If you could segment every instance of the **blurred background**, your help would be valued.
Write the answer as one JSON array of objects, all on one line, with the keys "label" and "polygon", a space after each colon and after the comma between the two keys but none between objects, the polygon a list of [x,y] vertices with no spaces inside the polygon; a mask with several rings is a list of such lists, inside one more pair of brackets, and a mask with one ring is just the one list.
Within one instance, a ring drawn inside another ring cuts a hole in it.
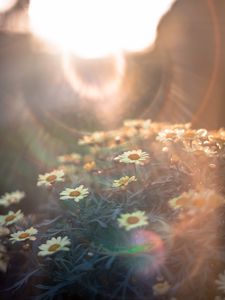
[{"label": "blurred background", "polygon": [[[57,6],[51,1],[40,1],[39,14],[32,14],[29,0],[0,0],[0,128],[1,142],[0,155],[1,164],[0,173],[0,194],[18,189],[26,190],[28,204],[32,197],[32,204],[26,206],[28,211],[33,203],[33,198],[39,199],[40,195],[36,187],[36,181],[39,173],[54,169],[56,156],[74,151],[79,136],[84,132],[98,130],[106,130],[119,127],[124,119],[137,118],[150,118],[154,121],[175,123],[192,122],[194,127],[199,128],[216,129],[225,126],[225,86],[224,82],[225,70],[224,48],[225,44],[225,2],[221,0],[186,0],[168,1],[167,9],[163,8],[161,15],[157,15],[155,35],[147,47],[142,50],[126,51],[88,57],[87,51],[82,58],[81,46],[78,53],[68,54],[68,48],[62,52],[54,43],[47,43],[45,34],[49,23],[50,29],[57,27],[56,37],[65,35],[61,30],[66,22],[63,10],[59,8],[55,24],[51,18]],[[142,19],[137,8],[130,16],[130,23],[126,20],[132,0],[123,7],[124,11],[120,14],[117,6],[116,15],[130,27],[130,37],[138,37],[142,31],[149,32],[139,26]],[[118,18],[113,20],[117,26],[106,36],[99,36],[98,42],[86,31],[87,49],[94,44],[99,51],[98,45],[110,45],[120,31]],[[88,23],[90,29],[95,21],[93,7],[84,7],[87,16],[81,17],[78,31]],[[154,19],[157,0],[151,2],[149,18]],[[34,25],[44,24],[41,34]],[[52,15],[48,7],[46,2],[52,2]],[[71,32],[66,42],[75,39]],[[126,33],[120,39],[126,41]],[[104,28],[104,18],[100,26]],[[85,39],[81,34],[80,41]]]}]

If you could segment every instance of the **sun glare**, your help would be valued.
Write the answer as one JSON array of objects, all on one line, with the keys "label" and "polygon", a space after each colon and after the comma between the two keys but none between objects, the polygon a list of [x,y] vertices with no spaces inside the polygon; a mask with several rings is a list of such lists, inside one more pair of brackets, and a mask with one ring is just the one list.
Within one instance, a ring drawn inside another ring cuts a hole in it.
[{"label": "sun glare", "polygon": [[147,48],[154,42],[158,23],[163,14],[168,10],[173,0],[71,0],[30,0],[29,13],[31,30],[37,35],[57,46],[74,54],[83,58],[98,58],[107,56],[126,51],[132,52],[141,51]]},{"label": "sun glare", "polygon": [[17,0],[0,0],[0,13],[4,13],[9,10],[15,5],[16,1]]}]

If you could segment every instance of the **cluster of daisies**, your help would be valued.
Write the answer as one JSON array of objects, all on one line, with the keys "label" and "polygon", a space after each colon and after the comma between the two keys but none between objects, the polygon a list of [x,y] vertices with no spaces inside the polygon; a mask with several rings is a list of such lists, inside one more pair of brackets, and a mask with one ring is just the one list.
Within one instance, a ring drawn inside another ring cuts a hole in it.
[{"label": "cluster of daisies", "polygon": [[[68,251],[69,249],[68,247],[70,244],[68,237],[56,237],[58,238],[53,237],[52,239],[46,241],[46,243],[39,246],[40,251],[39,251],[38,255],[41,256],[49,255],[61,250]],[[32,241],[36,240],[36,236],[38,232],[37,228],[31,227],[25,230],[17,231],[11,234],[9,239],[12,243],[19,242],[28,241],[28,240]],[[10,211],[5,215],[1,215],[0,218],[0,222],[1,230],[3,230],[4,226],[9,226],[15,224],[21,220],[24,216],[20,209],[16,212]],[[7,234],[10,232],[8,231],[5,233]],[[3,232],[1,232],[1,235],[3,235]]]},{"label": "cluster of daisies", "polygon": [[[76,166],[85,171],[90,172],[97,169],[97,163],[94,158],[97,156],[96,152],[100,151],[105,147],[109,149],[125,145],[126,149],[130,141],[142,139],[147,140],[151,137],[154,143],[159,143],[161,151],[169,151],[171,145],[181,145],[181,149],[186,153],[196,154],[211,157],[215,157],[225,149],[225,130],[214,131],[209,132],[205,129],[195,130],[191,129],[189,124],[177,124],[173,125],[154,123],[149,120],[126,120],[122,128],[106,132],[95,132],[92,134],[83,136],[78,142],[78,144],[90,148],[90,153],[83,155],[83,156],[78,153],[72,153],[58,156],[58,160],[60,168],[38,176],[37,186],[52,189],[58,183],[65,183],[67,174],[74,172]],[[215,191],[210,189],[201,188],[198,190],[191,189],[168,201],[168,206],[176,213],[187,211],[194,215],[205,211],[210,212],[224,205],[225,201],[224,197]],[[7,228],[21,221],[24,217],[22,210],[14,211],[10,210],[4,215],[0,215],[0,234],[10,235],[9,239],[13,244],[17,242],[32,241],[37,240],[38,230],[32,227],[10,233]],[[112,158],[112,163],[130,166],[134,165],[134,171],[138,168],[151,163],[151,159],[148,153],[140,149],[133,149],[135,150],[124,151],[120,154]],[[128,231],[141,227],[149,225],[149,217],[145,211],[138,209],[132,212],[126,212],[119,215],[116,220],[118,227]],[[39,246],[38,256],[48,256],[60,251],[69,251],[72,243],[68,236],[57,236],[47,240]],[[90,196],[90,187],[82,184],[74,187],[66,187],[57,193],[61,201],[73,201],[76,203],[82,201]],[[125,189],[139,180],[137,173],[135,171],[135,175],[128,176],[126,172],[122,177],[112,180],[111,185],[112,189]],[[7,207],[18,203],[25,197],[25,193],[20,191],[16,191],[11,193],[7,193],[0,198],[0,206]],[[153,293],[157,296],[164,295],[171,287],[169,283],[164,279],[160,279],[153,287]],[[215,283],[219,290],[225,294],[225,273],[221,273]],[[218,295],[215,300],[223,299]]]},{"label": "cluster of daisies", "polygon": [[184,151],[194,154],[199,155],[203,154],[209,157],[217,156],[220,153],[225,149],[225,132],[222,128],[218,131],[208,131],[205,129],[194,130],[189,128],[188,129],[180,128],[171,128],[167,129],[162,129],[158,134],[156,140],[160,142],[168,145],[172,143],[175,144],[180,143]]},{"label": "cluster of daisies", "polygon": [[208,131],[205,129],[198,129],[200,130],[191,129],[191,123],[183,124],[175,124],[173,125],[165,123],[155,123],[148,119],[149,120],[128,120],[124,121],[123,127],[117,130],[102,132],[95,132],[91,134],[83,136],[78,142],[79,145],[96,146],[112,148],[122,144],[125,145],[135,139],[146,140],[156,136],[156,141],[169,145],[172,143],[181,143],[184,151],[194,153],[203,153],[208,156],[216,155],[225,148],[225,130],[221,129],[217,131]]},{"label": "cluster of daisies", "polygon": [[[41,256],[50,255],[59,251],[68,251],[71,244],[71,242],[67,236],[62,237],[58,235],[58,237],[47,240],[45,244],[40,244],[38,255]],[[138,210],[130,213],[121,214],[118,220],[118,225],[128,230],[142,226],[148,225],[148,218],[144,211]],[[115,157],[115,161],[118,161],[122,163],[141,165],[149,158],[148,154],[139,149],[125,152],[119,156]],[[89,190],[84,185],[80,185],[74,188],[66,188],[59,193],[60,200],[71,200],[78,202],[89,195]],[[65,174],[63,170],[54,170],[54,171],[41,175],[39,175],[37,185],[38,186],[52,187],[56,182],[65,182]],[[38,232],[36,228],[32,227],[25,230],[12,233],[9,240],[13,243],[27,241],[27,240],[34,241]],[[19,210],[15,212],[10,210],[6,215],[0,215],[0,226],[9,226],[18,222],[24,217],[23,213]],[[17,191],[16,192],[8,193],[2,196],[0,204],[6,206],[14,203],[18,203],[25,195],[23,192]],[[114,180],[111,187],[125,187],[132,182],[138,181],[135,176],[125,176]],[[66,161],[79,161],[81,157],[74,154],[66,157],[61,156],[60,160],[63,162]]]}]

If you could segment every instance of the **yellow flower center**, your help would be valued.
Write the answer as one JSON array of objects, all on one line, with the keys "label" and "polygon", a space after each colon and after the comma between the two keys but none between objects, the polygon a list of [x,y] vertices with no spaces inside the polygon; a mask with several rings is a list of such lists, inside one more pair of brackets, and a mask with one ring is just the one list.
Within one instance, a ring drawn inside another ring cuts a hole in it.
[{"label": "yellow flower center", "polygon": [[131,216],[127,218],[127,223],[130,224],[135,224],[139,222],[139,218],[135,216]]},{"label": "yellow flower center", "polygon": [[60,244],[55,244],[51,245],[48,249],[49,252],[54,252],[59,249],[57,248],[60,248]]},{"label": "yellow flower center", "polygon": [[14,203],[17,199],[15,197],[11,197],[9,200],[9,202]]},{"label": "yellow flower center", "polygon": [[21,233],[19,236],[20,239],[28,238],[30,235],[29,233],[23,232],[25,233]]},{"label": "yellow flower center", "polygon": [[77,197],[81,195],[82,194],[78,191],[77,190],[70,192],[69,196],[73,197]]},{"label": "yellow flower center", "polygon": [[119,185],[123,186],[121,185],[127,185],[129,180],[129,178],[123,178],[119,180]]},{"label": "yellow flower center", "polygon": [[140,155],[136,154],[138,153],[135,153],[131,154],[127,157],[131,160],[135,160],[133,161],[140,159]]},{"label": "yellow flower center", "polygon": [[167,138],[171,138],[172,139],[176,137],[176,134],[174,133],[167,133],[165,137]]},{"label": "yellow flower center", "polygon": [[49,175],[46,179],[46,181],[51,182],[49,183],[53,183],[56,179],[58,177],[55,175]]},{"label": "yellow flower center", "polygon": [[5,221],[8,222],[9,222],[15,219],[16,216],[13,214],[14,215],[10,215],[5,218]]},{"label": "yellow flower center", "polygon": [[187,138],[195,138],[195,134],[196,135],[194,132],[190,131],[186,131],[184,135],[186,139]]}]

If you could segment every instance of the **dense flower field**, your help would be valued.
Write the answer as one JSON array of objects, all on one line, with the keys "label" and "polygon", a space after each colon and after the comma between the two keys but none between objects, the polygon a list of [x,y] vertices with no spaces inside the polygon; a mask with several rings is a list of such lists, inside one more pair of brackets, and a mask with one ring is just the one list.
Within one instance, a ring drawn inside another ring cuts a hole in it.
[{"label": "dense flower field", "polygon": [[38,210],[27,216],[20,210],[20,203],[26,195],[24,191],[12,191],[1,196],[0,203],[3,213],[0,217],[0,270],[4,275],[4,286],[1,291],[0,299],[33,299],[37,300],[60,299],[144,299],[183,300],[187,299],[220,300],[225,299],[225,136],[225,130],[212,131],[191,129],[191,124],[174,124],[154,123],[149,120],[127,120],[121,129],[104,132],[96,132],[83,136],[73,143],[79,145],[80,153],[61,153],[57,159],[58,163],[54,170],[48,170],[37,178],[37,186],[42,189],[46,199],[42,201]]}]

